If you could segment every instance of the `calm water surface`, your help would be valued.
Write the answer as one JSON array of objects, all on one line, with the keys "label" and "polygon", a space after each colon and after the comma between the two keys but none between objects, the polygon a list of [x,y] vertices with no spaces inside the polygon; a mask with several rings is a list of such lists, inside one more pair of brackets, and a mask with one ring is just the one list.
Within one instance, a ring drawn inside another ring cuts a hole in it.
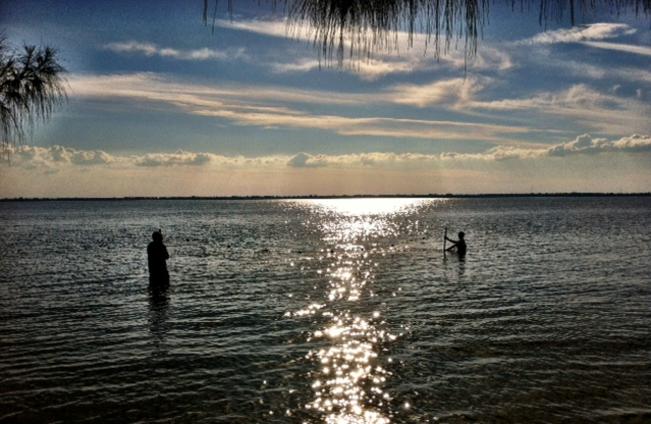
[{"label": "calm water surface", "polygon": [[[433,422],[651,422],[651,198],[516,198],[512,199],[370,199],[266,201],[154,201],[0,202],[0,422],[23,422],[423,423]],[[152,231],[160,227],[166,235],[172,288],[164,297],[148,293],[145,249]],[[469,249],[466,261],[441,253],[443,228],[465,231]]]}]

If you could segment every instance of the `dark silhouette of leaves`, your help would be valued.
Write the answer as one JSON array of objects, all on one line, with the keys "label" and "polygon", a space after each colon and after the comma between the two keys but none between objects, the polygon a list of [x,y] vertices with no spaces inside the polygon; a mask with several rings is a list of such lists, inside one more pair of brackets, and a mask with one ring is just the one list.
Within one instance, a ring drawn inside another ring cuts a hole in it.
[{"label": "dark silhouette of leaves", "polygon": [[[475,55],[483,27],[487,24],[490,6],[498,1],[505,1],[515,13],[525,10],[538,10],[540,24],[544,26],[548,21],[568,19],[573,25],[578,17],[596,12],[617,15],[625,10],[651,17],[651,0],[267,0],[274,9],[280,3],[284,5],[283,10],[288,19],[290,29],[301,23],[308,23],[312,28],[313,43],[318,50],[319,57],[327,61],[335,59],[341,64],[348,48],[348,57],[357,59],[367,57],[375,51],[395,48],[397,44],[396,35],[399,31],[407,31],[411,43],[415,32],[424,33],[436,56],[449,48],[452,41],[463,41],[467,58]],[[218,0],[204,0],[204,22],[208,24],[209,8],[214,4],[213,23]],[[234,0],[228,0],[228,8],[232,13]]]},{"label": "dark silhouette of leaves", "polygon": [[3,152],[7,152],[18,142],[23,140],[26,129],[32,126],[38,121],[48,119],[56,107],[66,100],[66,95],[62,74],[66,71],[59,62],[55,50],[49,47],[24,46],[21,51],[12,51],[4,39],[0,39],[0,146]]}]

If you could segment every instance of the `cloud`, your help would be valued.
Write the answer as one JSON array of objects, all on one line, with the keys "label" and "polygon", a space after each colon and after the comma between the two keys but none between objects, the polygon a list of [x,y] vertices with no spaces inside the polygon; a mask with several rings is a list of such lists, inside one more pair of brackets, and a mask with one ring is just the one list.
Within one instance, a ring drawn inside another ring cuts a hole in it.
[{"label": "cloud", "polygon": [[[228,120],[236,125],[255,126],[267,128],[312,129],[329,131],[340,135],[357,136],[377,136],[393,138],[412,138],[434,140],[473,140],[494,143],[503,141],[504,135],[528,133],[534,129],[524,126],[513,126],[466,121],[410,119],[383,116],[351,117],[344,114],[331,114],[307,112],[314,109],[296,105],[306,104],[354,106],[366,106],[379,103],[421,106],[434,103],[458,102],[460,98],[465,100],[480,87],[473,79],[465,85],[462,79],[445,80],[429,85],[424,97],[419,93],[419,86],[397,86],[375,93],[333,93],[316,90],[299,90],[281,87],[247,86],[210,86],[174,82],[156,74],[130,74],[125,75],[91,76],[74,76],[70,78],[72,96],[103,98],[118,97],[167,104],[189,114]],[[454,93],[460,89],[460,96]]]},{"label": "cloud", "polygon": [[149,153],[125,155],[110,154],[100,150],[83,150],[57,145],[47,147],[22,145],[11,149],[9,165],[31,169],[38,168],[46,170],[69,167],[98,167],[102,166],[118,169],[126,169],[136,167],[206,167],[213,166],[218,168],[225,167],[267,166],[282,164],[288,159],[284,156],[268,156],[257,158],[248,158],[241,156],[226,156],[204,152],[192,152],[181,150],[169,153]]},{"label": "cloud", "polygon": [[593,138],[588,134],[582,134],[572,141],[558,144],[545,148],[531,148],[500,145],[480,153],[467,153],[447,152],[439,154],[395,153],[376,152],[338,155],[312,155],[308,153],[302,152],[290,158],[287,162],[287,166],[297,168],[338,167],[378,167],[394,165],[424,165],[451,161],[462,162],[472,161],[493,162],[512,160],[538,160],[548,158],[556,158],[570,155],[608,153],[651,153],[651,135],[633,135],[614,140],[609,140],[602,138]]},{"label": "cloud", "polygon": [[420,120],[378,117],[355,118],[337,115],[329,115],[307,114],[296,111],[289,113],[240,113],[236,111],[221,109],[217,110],[197,110],[192,113],[203,116],[224,118],[242,126],[259,126],[267,128],[281,127],[299,129],[316,129],[330,131],[341,135],[354,136],[373,136],[395,138],[409,138],[433,140],[475,140],[496,143],[504,139],[497,134],[528,133],[531,129],[523,127],[513,127],[490,124],[428,120]]},{"label": "cloud", "polygon": [[316,167],[322,166],[326,165],[316,157],[303,152],[301,152],[290,158],[287,162],[287,166],[299,168]]},{"label": "cloud", "polygon": [[[475,77],[443,79],[423,84],[397,84],[371,93],[345,92],[334,93],[320,90],[308,90],[277,86],[210,85],[179,82],[159,74],[138,73],[119,75],[73,75],[70,79],[72,97],[117,98],[168,105],[183,113],[228,121],[234,125],[268,128],[321,130],[344,136],[382,137],[402,139],[406,138],[439,141],[478,141],[493,144],[522,144],[521,139],[534,132],[557,137],[559,132],[549,123],[546,128],[536,128],[530,123],[541,122],[540,117],[553,117],[564,121],[579,131],[592,131],[615,136],[631,132],[646,133],[651,131],[651,123],[647,118],[651,113],[651,106],[641,98],[621,96],[611,91],[602,93],[585,84],[575,84],[566,89],[552,92],[541,92],[522,98],[482,99],[482,93],[497,83],[495,78]],[[359,111],[381,104],[420,108],[432,107],[459,115],[447,120],[435,119],[412,119],[408,110],[393,111],[389,116],[359,116]],[[320,106],[331,112],[335,105],[337,113],[319,113]]]},{"label": "cloud", "polygon": [[304,59],[304,58],[293,62],[283,63],[272,63],[271,65],[273,72],[280,73],[293,73],[308,72],[313,70],[317,70],[322,68],[322,64],[320,61],[312,59]]},{"label": "cloud", "polygon": [[608,42],[604,40],[632,35],[636,33],[636,29],[626,24],[614,23],[597,23],[593,24],[565,29],[561,29],[543,32],[529,39],[523,41],[517,44],[543,44],[576,43],[594,48],[623,52],[646,56],[651,56],[651,47],[645,46]]},{"label": "cloud", "polygon": [[160,54],[160,49],[156,45],[152,43],[139,42],[135,41],[128,41],[126,42],[115,42],[109,43],[104,45],[104,49],[112,51],[116,53],[138,53],[143,54],[147,56],[152,56]]},{"label": "cloud", "polygon": [[149,57],[156,56],[181,60],[197,61],[247,59],[248,57],[244,48],[222,50],[218,50],[206,48],[187,50],[178,49],[167,47],[160,47],[155,44],[147,42],[130,41],[124,42],[114,42],[104,45],[104,48],[116,53],[141,54]]},{"label": "cloud", "polygon": [[[515,67],[510,55],[506,51],[484,44],[476,56],[468,58],[462,50],[453,49],[441,51],[438,59],[433,52],[431,42],[425,34],[409,34],[400,30],[387,42],[370,56],[366,55],[355,58],[350,51],[359,51],[355,41],[347,37],[344,41],[346,51],[345,56],[353,59],[345,61],[341,66],[334,66],[336,70],[352,73],[365,80],[373,81],[388,75],[403,74],[432,71],[438,69],[448,69],[499,72],[507,71]],[[285,20],[244,20],[234,21],[218,20],[216,25],[229,29],[250,32],[261,35],[279,38],[289,38],[307,43],[314,43],[315,29],[304,22],[288,24]],[[323,61],[315,60],[311,57],[301,57],[289,62],[273,62],[269,64],[275,73],[289,73],[308,72],[318,69],[329,68],[330,62],[326,57]]]},{"label": "cloud", "polygon": [[404,84],[394,86],[391,91],[395,94],[395,98],[394,102],[404,104],[415,106],[421,108],[437,104],[448,104],[465,103],[472,100],[475,94],[480,91],[483,87],[478,78],[469,77],[471,78],[458,78],[436,81],[429,84],[422,85]]},{"label": "cloud", "polygon": [[596,23],[587,25],[574,27],[567,29],[561,29],[542,32],[531,38],[525,41],[525,43],[542,44],[567,43],[571,43],[609,39],[634,34],[637,30],[626,24],[614,23]]},{"label": "cloud", "polygon": [[115,157],[101,150],[78,150],[73,148],[57,145],[47,148],[35,146],[23,145],[12,150],[11,154],[12,162],[30,168],[34,168],[38,167],[46,169],[50,169],[62,165],[92,166],[101,165],[106,165],[115,162]]},{"label": "cloud", "polygon": [[[357,75],[362,79],[370,81],[376,80],[387,75],[396,74],[409,73],[415,71],[418,67],[411,62],[399,59],[381,60],[368,58],[363,60],[347,63],[335,69],[338,71],[349,72]],[[273,71],[277,73],[300,73],[309,72],[315,70],[323,70],[332,68],[329,64],[317,60],[301,58],[294,62],[284,63],[272,63],[271,66]]]},{"label": "cloud", "polygon": [[369,101],[370,97],[364,94],[346,93],[335,93],[317,90],[306,90],[282,87],[271,87],[260,85],[251,86],[233,85],[211,85],[177,82],[159,74],[143,72],[139,73],[99,75],[73,75],[69,78],[71,87],[70,94],[74,96],[93,97],[120,97],[141,98],[154,101],[163,101],[171,103],[174,98],[178,99],[180,103],[187,101],[193,101],[199,104],[214,106],[222,106],[224,102],[232,102],[243,106],[244,101],[254,103],[259,106],[260,102],[270,101],[306,104],[339,105],[360,105]]},{"label": "cloud", "polygon": [[550,108],[554,106],[565,107],[576,107],[587,108],[595,104],[616,103],[621,103],[620,99],[614,96],[605,95],[592,89],[584,84],[576,84],[567,89],[556,92],[542,92],[528,98],[514,99],[506,99],[486,101],[472,100],[466,105],[476,108],[496,110],[512,110],[542,108]]},{"label": "cloud", "polygon": [[630,136],[621,138],[613,143],[615,150],[630,152],[647,152],[651,151],[651,136],[647,135],[639,135],[635,134]]},{"label": "cloud", "polygon": [[577,77],[583,78],[587,77],[595,80],[614,79],[621,80],[626,83],[633,81],[639,82],[647,84],[651,84],[651,71],[644,69],[629,67],[615,66],[596,66],[585,62],[561,59],[558,59],[552,56],[545,56],[543,60],[540,64],[553,67],[563,72],[567,72]]},{"label": "cloud", "polygon": [[208,164],[212,159],[213,155],[206,153],[195,153],[178,150],[177,152],[169,154],[163,154],[159,153],[153,154],[147,154],[134,160],[136,166],[156,167],[161,166],[199,166]]},{"label": "cloud", "polygon": [[478,109],[496,112],[515,111],[533,111],[545,115],[554,115],[565,119],[569,119],[605,133],[616,135],[632,131],[643,132],[651,131],[651,122],[647,119],[651,112],[651,106],[639,99],[622,97],[614,94],[606,94],[595,90],[584,84],[575,84],[567,89],[554,92],[542,92],[528,98],[504,99],[486,101],[474,100],[466,102],[463,106],[470,109]]},{"label": "cloud", "polygon": [[609,50],[623,52],[640,55],[647,56],[651,56],[651,47],[644,46],[640,46],[625,44],[614,43],[610,42],[605,42],[587,41],[582,43],[584,45],[596,48]]},{"label": "cloud", "polygon": [[293,24],[290,26],[286,20],[231,20],[219,19],[215,21],[216,26],[228,29],[244,31],[281,38],[291,37],[303,41],[312,41],[314,28],[306,24],[302,25]]},{"label": "cloud", "polygon": [[484,45],[474,58],[466,58],[462,52],[454,51],[447,52],[438,58],[426,53],[426,49],[423,44],[422,51],[414,46],[407,48],[399,54],[395,51],[391,52],[376,52],[373,56],[347,61],[340,65],[333,66],[328,62],[319,61],[312,58],[300,58],[292,62],[274,62],[269,65],[275,73],[302,73],[316,70],[333,69],[340,72],[346,72],[356,75],[363,80],[374,81],[390,75],[408,74],[418,72],[430,72],[436,70],[461,70],[495,72],[501,72],[509,70],[515,67],[510,55],[503,51]]},{"label": "cloud", "polygon": [[596,138],[588,134],[583,134],[568,142],[551,145],[546,147],[497,145],[485,151],[473,153],[447,152],[432,154],[408,152],[371,152],[340,154],[313,154],[302,152],[292,155],[273,155],[253,157],[226,156],[208,152],[196,152],[184,151],[119,155],[96,150],[81,150],[57,145],[49,147],[30,146],[24,145],[13,149],[11,163],[0,162],[0,170],[23,169],[31,172],[50,174],[78,169],[112,170],[130,174],[139,170],[147,172],[165,169],[186,172],[208,173],[218,171],[248,171],[263,172],[271,170],[278,171],[285,169],[321,169],[326,168],[346,170],[355,169],[433,169],[440,166],[462,168],[475,165],[511,161],[557,161],[569,156],[607,154],[632,154],[651,155],[651,135],[634,134],[616,139]]},{"label": "cloud", "polygon": [[556,145],[548,149],[548,156],[565,156],[573,154],[592,154],[610,152],[625,152],[629,153],[646,152],[651,152],[651,136],[639,135],[635,134],[627,137],[623,137],[613,142],[603,138],[594,138],[587,134],[583,134],[572,141],[568,143]]}]

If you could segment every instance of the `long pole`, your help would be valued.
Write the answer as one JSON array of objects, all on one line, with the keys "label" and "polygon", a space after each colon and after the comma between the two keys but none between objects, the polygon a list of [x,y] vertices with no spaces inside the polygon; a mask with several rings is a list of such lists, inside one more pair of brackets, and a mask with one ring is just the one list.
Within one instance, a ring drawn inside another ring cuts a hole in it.
[{"label": "long pole", "polygon": [[447,227],[445,227],[444,234],[443,251],[444,255],[446,251],[447,232]]}]

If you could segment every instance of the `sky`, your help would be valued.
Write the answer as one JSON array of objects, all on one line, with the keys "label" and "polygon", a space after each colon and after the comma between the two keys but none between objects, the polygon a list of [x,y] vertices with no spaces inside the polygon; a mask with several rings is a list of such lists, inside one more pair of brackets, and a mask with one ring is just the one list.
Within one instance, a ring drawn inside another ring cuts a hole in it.
[{"label": "sky", "polygon": [[6,161],[0,163],[0,197],[206,196],[569,192],[648,192],[651,181],[651,18],[624,12],[617,16],[595,12],[581,16],[574,27],[566,19],[539,25],[537,11],[493,5],[475,57],[466,60],[462,43],[454,43],[437,57],[418,32],[410,48],[406,34],[398,32],[394,49],[374,51],[370,58],[325,63],[311,42],[309,27],[298,25],[289,33],[282,11],[274,11],[268,2],[235,1],[231,16],[220,1],[213,30],[202,23],[202,1],[8,1],[0,3],[0,27],[12,47],[30,44],[55,46],[66,72],[68,101],[46,122],[37,125]]}]

